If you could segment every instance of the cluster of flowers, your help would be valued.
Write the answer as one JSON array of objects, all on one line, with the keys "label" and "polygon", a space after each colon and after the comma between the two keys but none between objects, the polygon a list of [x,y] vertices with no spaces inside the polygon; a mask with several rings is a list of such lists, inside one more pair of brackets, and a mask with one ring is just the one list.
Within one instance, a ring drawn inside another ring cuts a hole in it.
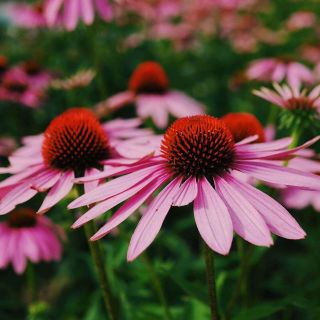
[{"label": "cluster of flowers", "polygon": [[[259,246],[270,246],[273,242],[271,233],[289,239],[301,239],[305,237],[305,233],[296,221],[282,205],[256,187],[257,180],[282,188],[290,186],[287,203],[294,192],[305,192],[319,198],[320,186],[320,177],[312,173],[320,171],[320,165],[308,148],[320,138],[315,138],[298,147],[289,149],[292,141],[291,137],[274,140],[253,115],[245,113],[227,115],[220,119],[205,114],[202,105],[180,92],[171,91],[166,73],[158,63],[146,62],[137,67],[129,82],[129,90],[108,99],[104,105],[108,112],[131,103],[136,104],[138,115],[143,119],[151,117],[159,128],[167,127],[169,113],[179,118],[168,127],[163,135],[154,135],[151,130],[140,128],[142,121],[138,119],[116,119],[101,124],[95,114],[87,108],[73,108],[66,111],[52,121],[42,135],[23,138],[23,145],[9,157],[10,167],[0,168],[0,173],[11,175],[0,183],[0,215],[8,214],[9,218],[1,227],[0,239],[9,238],[12,245],[19,248],[2,257],[0,267],[12,262],[18,272],[24,271],[26,257],[32,261],[57,259],[61,252],[56,241],[53,245],[48,239],[56,232],[44,217],[16,208],[42,191],[47,194],[37,213],[43,214],[68,195],[75,184],[84,184],[83,194],[69,204],[68,209],[91,205],[88,210],[71,227],[77,228],[101,216],[110,209],[117,207],[110,219],[92,237],[93,241],[102,238],[133,214],[146,202],[147,206],[130,241],[127,258],[131,262],[150,245],[157,235],[171,207],[193,204],[195,222],[201,236],[211,249],[223,255],[229,254],[234,232],[249,242]],[[256,94],[284,108],[302,108],[319,111],[320,87],[315,87],[308,96],[297,88],[276,85],[277,94],[264,88]],[[301,163],[309,170],[300,171]],[[50,231],[44,240],[44,229]],[[320,205],[317,199],[314,206]]]},{"label": "cluster of flowers", "polygon": [[35,108],[40,106],[45,94],[46,89],[52,77],[50,72],[43,70],[35,61],[27,61],[13,66],[9,65],[8,59],[4,56],[0,56],[0,101],[9,101],[22,104],[28,107]]},{"label": "cluster of flowers", "polygon": [[[259,43],[276,44],[282,43],[287,34],[284,30],[277,31],[271,30],[262,24],[260,20],[254,14],[258,12],[267,11],[271,5],[268,1],[246,0],[212,0],[196,1],[176,0],[172,1],[164,0],[149,1],[133,0],[120,0],[112,3],[107,0],[45,0],[34,5],[20,4],[11,4],[6,7],[6,13],[15,24],[25,28],[64,27],[70,31],[74,30],[81,20],[88,25],[92,24],[96,13],[106,22],[113,20],[119,24],[126,24],[136,20],[142,27],[140,31],[129,36],[125,42],[125,46],[136,46],[146,39],[167,39],[173,42],[176,48],[180,49],[196,45],[198,35],[217,35],[228,40],[237,52],[252,52],[256,50]],[[290,32],[306,28],[314,28],[316,24],[316,17],[314,13],[307,11],[293,13],[284,24],[286,30]],[[137,18],[132,20],[132,15]]]}]

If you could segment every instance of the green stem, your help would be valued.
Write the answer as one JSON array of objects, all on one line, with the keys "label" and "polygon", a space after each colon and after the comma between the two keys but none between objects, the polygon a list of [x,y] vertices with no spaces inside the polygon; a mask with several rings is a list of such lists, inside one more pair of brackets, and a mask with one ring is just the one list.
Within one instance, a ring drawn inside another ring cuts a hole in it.
[{"label": "green stem", "polygon": [[231,315],[234,306],[237,301],[239,296],[241,296],[245,306],[247,305],[248,297],[247,298],[248,292],[248,277],[250,268],[250,262],[254,247],[251,245],[245,246],[245,242],[239,237],[236,237],[238,253],[239,254],[240,272],[235,288],[233,291],[231,298],[227,306],[226,315],[226,319],[231,319],[230,315]]},{"label": "green stem", "polygon": [[214,255],[212,250],[208,247],[206,243],[204,243],[204,253],[206,269],[206,275],[208,287],[209,302],[210,306],[211,314],[211,319],[214,320],[219,320],[219,317],[217,309],[216,285],[215,281],[214,260]]},{"label": "green stem", "polygon": [[84,225],[85,234],[88,241],[89,246],[92,259],[94,263],[99,282],[102,292],[104,301],[110,320],[114,320],[118,318],[115,311],[114,304],[114,299],[113,299],[109,282],[106,271],[104,266],[104,262],[102,249],[98,241],[90,241],[90,237],[96,232],[94,222],[90,221]]},{"label": "green stem", "polygon": [[155,270],[154,269],[153,265],[149,259],[149,258],[145,252],[142,256],[142,260],[145,265],[146,268],[149,273],[151,280],[152,284],[160,302],[162,304],[164,312],[164,319],[168,320],[172,319],[170,311],[165,295],[161,282]]},{"label": "green stem", "polygon": [[26,273],[27,291],[27,295],[28,303],[31,304],[34,302],[35,298],[36,287],[35,278],[34,268],[31,262],[29,262],[27,266]]}]

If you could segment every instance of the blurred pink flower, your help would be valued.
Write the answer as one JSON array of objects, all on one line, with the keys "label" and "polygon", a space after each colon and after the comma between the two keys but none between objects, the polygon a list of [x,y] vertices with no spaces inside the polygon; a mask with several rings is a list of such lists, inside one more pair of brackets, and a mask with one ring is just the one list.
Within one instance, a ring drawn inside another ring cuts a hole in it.
[{"label": "blurred pink flower", "polygon": [[6,14],[12,22],[16,25],[20,27],[27,28],[37,28],[46,27],[46,23],[43,12],[43,5],[40,3],[34,5],[30,5],[23,3],[12,3],[5,7]]},{"label": "blurred pink flower", "polygon": [[270,102],[284,109],[291,110],[306,110],[315,111],[320,117],[320,85],[313,88],[308,94],[306,90],[301,90],[298,85],[292,86],[284,85],[280,86],[278,83],[274,83],[274,90],[269,89],[264,87],[259,90],[254,90],[253,93],[261,98]]},{"label": "blurred pink flower", "polygon": [[273,82],[280,82],[285,79],[291,86],[295,86],[300,85],[303,83],[312,84],[314,80],[313,72],[307,67],[300,63],[291,60],[278,58],[266,58],[253,61],[249,66],[246,72],[249,79],[262,81]]},{"label": "blurred pink flower", "polygon": [[0,85],[0,101],[9,101],[19,103],[34,108],[40,106],[43,96],[43,91],[37,88],[33,87],[29,77],[25,72],[18,67],[14,67],[9,69],[2,75]]},{"label": "blurred pink flower", "polygon": [[109,98],[106,103],[107,111],[113,111],[132,103],[136,104],[137,115],[141,118],[144,119],[151,117],[156,126],[160,128],[164,128],[168,125],[169,113],[178,118],[191,115],[200,114],[204,113],[204,106],[182,92],[169,89],[169,81],[166,74],[161,65],[152,61],[141,63],[134,71],[129,81],[129,90],[127,91],[121,92]]},{"label": "blurred pink flower", "polygon": [[51,73],[43,69],[35,61],[28,61],[11,67],[7,66],[4,71],[0,75],[0,100],[16,102],[23,104],[30,107],[38,107],[41,103],[45,95],[45,91],[53,77]]},{"label": "blurred pink flower", "polygon": [[[70,203],[69,209],[96,203],[92,208],[75,222],[72,227],[76,228],[101,215],[108,210],[127,200],[112,216],[108,222],[93,236],[91,240],[98,240],[107,234],[130,216],[156,191],[160,191],[144,213],[131,239],[127,257],[130,262],[141,254],[152,242],[158,234],[171,206],[184,206],[194,202],[194,210],[195,222],[202,237],[211,249],[221,254],[228,254],[231,246],[234,231],[246,240],[258,246],[270,246],[273,242],[270,232],[289,239],[303,239],[305,233],[286,209],[270,197],[254,187],[232,176],[232,172],[239,171],[261,180],[304,188],[320,190],[320,177],[283,166],[273,160],[282,160],[294,155],[298,150],[305,148],[317,141],[318,137],[295,149],[287,150],[292,140],[287,138],[266,143],[252,143],[256,137],[250,137],[235,144],[231,133],[222,121],[205,115],[177,119],[166,132],[162,141],[160,154],[142,160],[139,166],[134,166],[119,177],[101,185]],[[100,177],[78,178],[78,182],[91,182]]]},{"label": "blurred pink flower", "polygon": [[3,269],[12,263],[14,270],[17,274],[21,274],[26,270],[28,260],[32,263],[38,263],[42,261],[48,262],[51,261],[58,261],[61,259],[62,249],[59,237],[59,233],[61,233],[58,226],[54,225],[48,218],[36,214],[32,209],[26,208],[19,208],[10,212],[6,221],[0,223],[0,248],[1,252],[0,259],[0,268]]},{"label": "blurred pink flower", "polygon": [[316,16],[314,12],[306,11],[299,11],[294,13],[290,16],[286,22],[286,27],[291,31],[296,31],[305,28],[309,28],[313,27],[316,23]]},{"label": "blurred pink flower", "polygon": [[[141,123],[140,119],[123,120],[119,119],[111,121],[101,125],[90,110],[83,108],[74,108],[66,111],[52,121],[44,134],[23,138],[23,146],[16,150],[9,159],[10,164],[9,168],[0,168],[0,173],[12,175],[0,183],[0,214],[8,213],[18,205],[27,201],[33,197],[39,192],[48,192],[38,212],[43,213],[47,211],[67,195],[74,185],[74,177],[80,173],[87,176],[101,172],[97,168],[104,167],[108,174],[116,173],[123,170],[142,157],[146,156],[153,152],[155,144],[148,141],[135,141],[139,136],[145,139],[152,134],[149,130],[137,128]],[[132,139],[132,149],[121,148],[121,144],[128,139]],[[98,182],[85,184],[85,192],[98,185]]]},{"label": "blurred pink flower", "polygon": [[320,46],[306,45],[304,45],[300,50],[302,58],[314,64],[317,64],[320,60]]},{"label": "blurred pink flower", "polygon": [[47,21],[49,28],[60,22],[65,26],[67,30],[71,31],[75,29],[79,21],[82,20],[85,24],[89,25],[93,23],[94,19],[95,11],[97,12],[102,19],[106,21],[110,21],[112,17],[112,10],[111,6],[107,0],[46,0],[44,7],[45,17]]}]

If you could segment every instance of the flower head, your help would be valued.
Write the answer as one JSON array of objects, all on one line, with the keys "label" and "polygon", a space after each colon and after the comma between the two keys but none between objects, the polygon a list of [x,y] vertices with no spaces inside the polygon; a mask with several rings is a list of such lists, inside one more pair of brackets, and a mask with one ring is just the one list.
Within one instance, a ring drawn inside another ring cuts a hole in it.
[{"label": "flower head", "polygon": [[264,87],[259,90],[254,90],[254,94],[280,107],[285,111],[282,116],[282,125],[287,127],[301,125],[307,126],[316,124],[319,120],[320,114],[320,85],[316,86],[308,94],[307,90],[301,90],[299,86],[293,86],[283,85],[281,86],[275,82],[274,87],[275,91]]},{"label": "flower head", "polygon": [[[144,213],[132,237],[128,252],[128,260],[133,260],[147,248],[156,237],[171,206],[184,206],[193,202],[195,221],[201,236],[212,249],[222,254],[227,254],[230,249],[234,231],[251,243],[263,246],[269,246],[273,243],[270,232],[289,239],[301,239],[306,235],[294,219],[280,204],[264,193],[233,175],[234,172],[241,172],[267,182],[320,190],[320,178],[314,175],[282,166],[279,161],[271,161],[285,159],[318,140],[319,136],[300,147],[288,150],[291,140],[287,138],[267,143],[250,143],[258,137],[251,137],[234,144],[233,136],[224,122],[210,116],[202,115],[177,120],[166,132],[162,141],[161,154],[141,160],[138,165],[132,167],[119,177],[96,188],[72,202],[69,208],[98,203],[75,222],[74,227],[78,227],[97,217],[115,206],[128,199],[113,215],[110,219],[91,239],[96,240],[104,236],[132,214],[157,191],[159,191]],[[98,177],[79,178],[78,182],[94,181]]]},{"label": "flower head", "polygon": [[[73,179],[77,176],[88,175],[99,172],[103,168],[110,173],[124,170],[126,166],[137,161],[142,157],[151,153],[155,147],[147,138],[152,141],[151,132],[145,129],[136,128],[140,125],[139,119],[123,120],[115,120],[101,125],[90,110],[83,108],[72,108],[55,118],[49,125],[44,134],[25,138],[23,142],[24,146],[15,151],[9,159],[10,167],[0,169],[1,173],[14,174],[0,183],[0,214],[4,214],[13,210],[15,206],[28,200],[40,192],[48,192],[41,207],[38,212],[45,212],[67,195],[74,184]],[[130,139],[133,151],[122,148],[122,144]],[[95,186],[98,182],[93,184],[85,184],[85,191]],[[145,141],[140,142],[139,138],[143,137]]]},{"label": "flower head", "polygon": [[244,113],[229,113],[222,117],[221,119],[230,130],[234,138],[235,142],[239,142],[248,137],[258,135],[258,139],[254,142],[266,142],[264,129],[262,125],[258,119],[252,114],[243,112]]},{"label": "flower head", "polygon": [[14,269],[17,274],[21,274],[25,271],[28,259],[33,263],[37,263],[41,261],[59,261],[61,258],[62,248],[60,243],[59,234],[62,231],[59,231],[58,226],[54,225],[48,218],[37,215],[32,209],[26,208],[20,208],[14,210],[8,214],[6,222],[0,222],[0,247],[2,253],[0,257],[0,268],[4,270],[11,262]]},{"label": "flower head", "polygon": [[114,111],[131,103],[136,103],[137,113],[140,118],[144,119],[151,117],[156,126],[160,128],[165,128],[168,124],[169,113],[178,118],[190,115],[202,114],[204,111],[204,106],[197,102],[180,91],[174,91],[169,89],[169,80],[165,71],[159,63],[150,61],[139,64],[129,79],[129,87],[127,91],[121,92],[111,97],[105,102],[97,105],[97,113],[101,116],[109,112]]}]

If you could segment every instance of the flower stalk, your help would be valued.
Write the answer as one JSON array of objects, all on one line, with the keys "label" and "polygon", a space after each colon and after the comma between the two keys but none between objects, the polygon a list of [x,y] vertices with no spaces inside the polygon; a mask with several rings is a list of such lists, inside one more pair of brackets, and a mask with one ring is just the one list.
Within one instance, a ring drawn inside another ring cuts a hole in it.
[{"label": "flower stalk", "polygon": [[203,242],[204,249],[204,253],[206,269],[206,274],[208,289],[209,302],[211,314],[211,320],[219,320],[217,300],[216,293],[215,273],[214,266],[214,255],[212,250],[208,247],[206,243]]}]

